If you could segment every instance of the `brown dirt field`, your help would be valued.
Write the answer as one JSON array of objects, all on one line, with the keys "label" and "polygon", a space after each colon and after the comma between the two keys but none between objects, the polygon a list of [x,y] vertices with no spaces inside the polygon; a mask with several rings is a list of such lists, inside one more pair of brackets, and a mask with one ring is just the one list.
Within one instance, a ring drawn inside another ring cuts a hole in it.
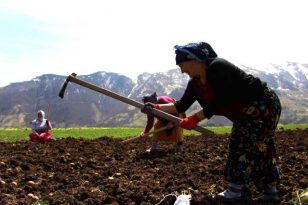
[{"label": "brown dirt field", "polygon": [[[62,139],[43,144],[26,141],[11,143],[0,143],[0,204],[36,204],[33,202],[46,202],[50,205],[68,204],[72,205],[93,204],[158,204],[167,194],[179,194],[183,191],[189,192],[192,196],[190,204],[256,204],[248,198],[254,197],[258,194],[253,186],[245,191],[245,197],[242,201],[234,202],[225,202],[211,197],[224,190],[226,183],[223,176],[223,171],[227,153],[228,135],[219,135],[214,137],[186,136],[185,141],[185,152],[179,153],[174,151],[174,144],[163,143],[159,144],[159,151],[155,154],[145,153],[145,145],[150,146],[150,139],[142,140],[138,139],[125,144],[121,143],[122,139],[115,139],[104,137],[94,140],[87,140],[70,138]],[[279,131],[276,136],[276,144],[279,156],[278,162],[283,174],[283,178],[279,187],[282,199],[281,204],[287,204],[292,197],[292,192],[308,187],[308,160],[307,156],[308,142],[308,129],[292,131]],[[160,204],[174,204],[176,197],[171,195],[165,198]]]}]

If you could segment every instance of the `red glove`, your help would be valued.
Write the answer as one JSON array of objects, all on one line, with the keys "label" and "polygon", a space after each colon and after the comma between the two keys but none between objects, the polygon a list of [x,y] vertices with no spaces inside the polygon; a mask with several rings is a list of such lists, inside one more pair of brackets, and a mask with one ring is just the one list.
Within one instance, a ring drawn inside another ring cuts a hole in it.
[{"label": "red glove", "polygon": [[148,102],[149,103],[145,103],[145,104],[141,110],[142,113],[149,114],[153,112],[153,108],[158,109],[160,109],[160,105],[158,104],[156,104]]},{"label": "red glove", "polygon": [[200,120],[196,115],[192,115],[192,116],[187,117],[181,120],[179,124],[182,128],[190,130],[197,126],[198,122],[200,122]]}]

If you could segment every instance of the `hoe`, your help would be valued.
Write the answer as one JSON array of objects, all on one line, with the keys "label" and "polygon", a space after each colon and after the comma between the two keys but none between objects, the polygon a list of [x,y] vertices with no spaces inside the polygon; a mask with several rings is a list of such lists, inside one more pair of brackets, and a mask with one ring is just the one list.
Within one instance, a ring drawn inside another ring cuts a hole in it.
[{"label": "hoe", "polygon": [[[125,103],[135,107],[141,109],[143,108],[144,104],[128,98],[124,96],[118,94],[106,89],[97,86],[88,82],[76,78],[77,74],[73,73],[67,77],[59,93],[59,97],[63,98],[64,96],[65,91],[69,82],[72,82],[79,85],[95,91],[103,94],[110,97]],[[158,117],[168,120],[176,124],[178,124],[181,120],[181,118],[179,118],[170,114],[157,109],[153,108],[153,114]],[[203,134],[210,135],[215,134],[211,131],[200,126],[197,126],[193,129]]]}]

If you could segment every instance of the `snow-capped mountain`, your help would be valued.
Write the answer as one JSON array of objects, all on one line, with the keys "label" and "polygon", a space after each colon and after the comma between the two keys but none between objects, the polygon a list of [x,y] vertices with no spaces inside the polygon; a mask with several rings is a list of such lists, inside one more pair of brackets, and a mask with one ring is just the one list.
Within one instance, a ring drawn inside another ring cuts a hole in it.
[{"label": "snow-capped mountain", "polygon": [[[122,102],[116,100],[70,82],[63,100],[58,97],[58,93],[66,77],[50,74],[37,77],[30,81],[11,84],[5,87],[0,88],[0,127],[22,127],[29,126],[29,122],[35,117],[37,109],[43,109],[52,122],[55,127],[105,126],[121,127],[126,126],[144,126],[146,118],[139,110]],[[280,123],[308,123],[308,64],[292,63],[290,62],[285,64],[273,64],[262,67],[258,67],[239,65],[243,70],[260,78],[264,81],[271,87],[276,90],[281,99],[283,107]],[[151,73],[140,74],[136,82],[125,76],[116,73],[104,72],[99,72],[88,75],[76,76],[80,79],[110,90],[121,95],[128,97],[140,102],[143,96],[155,92],[159,95],[168,95],[177,99],[181,97],[189,80],[187,76],[182,74],[179,69],[172,69],[167,72]],[[230,124],[229,121],[222,117],[215,117],[210,120],[205,122],[208,125],[219,125]],[[200,108],[196,103],[188,112],[192,112]]]},{"label": "snow-capped mountain", "polygon": [[299,91],[308,89],[308,64],[302,64],[291,62],[287,62],[284,64],[270,64],[265,66],[255,67],[249,67],[242,65],[238,65],[243,69],[248,72],[259,77],[265,81],[273,88],[276,90],[295,90]]}]

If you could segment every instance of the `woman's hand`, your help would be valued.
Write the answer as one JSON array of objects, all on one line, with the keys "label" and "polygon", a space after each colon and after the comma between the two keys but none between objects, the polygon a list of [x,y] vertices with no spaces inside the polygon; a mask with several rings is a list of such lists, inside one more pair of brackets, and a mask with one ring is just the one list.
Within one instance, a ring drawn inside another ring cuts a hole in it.
[{"label": "woman's hand", "polygon": [[148,102],[147,104],[146,102],[141,110],[142,113],[149,114],[153,113],[153,108],[158,109],[160,109],[160,105],[158,104],[156,104]]},{"label": "woman's hand", "polygon": [[195,113],[194,115],[187,117],[180,121],[179,125],[183,128],[186,129],[190,130],[196,127],[197,125],[200,121],[200,120]]}]

